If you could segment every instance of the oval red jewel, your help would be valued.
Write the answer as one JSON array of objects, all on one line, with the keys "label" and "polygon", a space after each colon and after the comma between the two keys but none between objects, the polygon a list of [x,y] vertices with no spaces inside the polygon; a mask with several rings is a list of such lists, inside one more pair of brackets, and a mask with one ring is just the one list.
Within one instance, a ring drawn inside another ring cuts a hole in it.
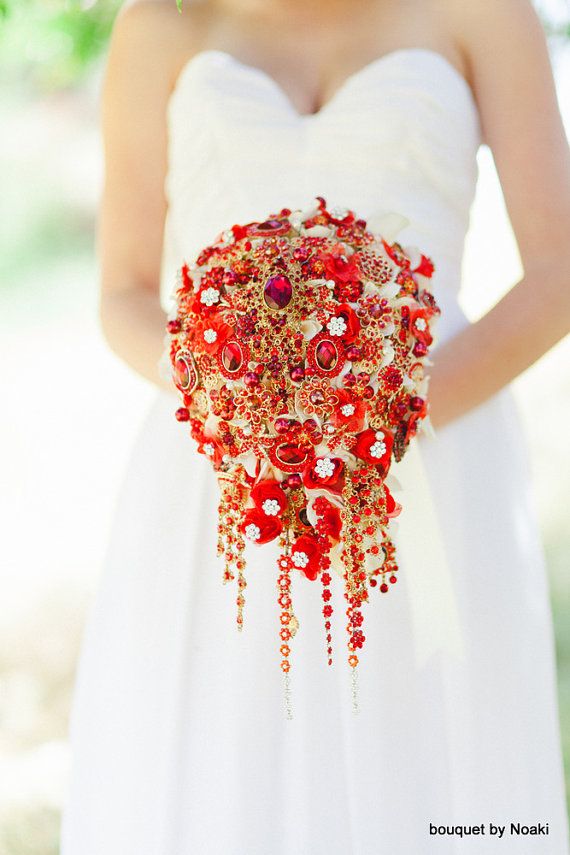
[{"label": "oval red jewel", "polygon": [[322,340],[317,346],[315,354],[316,361],[320,368],[326,371],[330,371],[334,369],[338,361],[339,355],[336,345],[332,341],[326,340]]},{"label": "oval red jewel", "polygon": [[248,234],[254,236],[270,236],[278,234],[284,234],[288,233],[291,227],[288,221],[284,222],[278,219],[269,219],[261,223],[252,224],[248,229]]},{"label": "oval red jewel", "polygon": [[288,305],[292,298],[293,288],[291,283],[287,276],[280,274],[268,278],[264,290],[264,300],[269,309],[276,310],[282,310]]},{"label": "oval red jewel", "polygon": [[192,355],[186,352],[178,354],[175,359],[174,366],[174,379],[175,383],[180,390],[187,393],[191,393],[196,387],[198,383],[198,377]]},{"label": "oval red jewel", "polygon": [[282,471],[288,473],[298,473],[299,469],[305,465],[312,454],[312,449],[304,448],[291,442],[283,442],[280,437],[268,451],[270,459],[275,466]]},{"label": "oval red jewel", "polygon": [[284,444],[276,448],[276,454],[277,458],[288,465],[300,466],[306,459],[307,455],[307,451],[293,444]]},{"label": "oval red jewel", "polygon": [[340,343],[331,340],[328,334],[323,332],[315,336],[307,345],[306,357],[312,372],[322,377],[336,377],[341,373],[346,362],[344,352],[340,347]]},{"label": "oval red jewel", "polygon": [[237,341],[230,341],[224,347],[221,356],[224,367],[229,373],[237,373],[243,365],[244,358],[241,346]]}]

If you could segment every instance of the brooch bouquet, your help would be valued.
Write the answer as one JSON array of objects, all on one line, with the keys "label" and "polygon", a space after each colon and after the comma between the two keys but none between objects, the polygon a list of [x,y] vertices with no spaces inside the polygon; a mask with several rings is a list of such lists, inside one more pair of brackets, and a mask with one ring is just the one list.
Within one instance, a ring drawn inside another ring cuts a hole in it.
[{"label": "brooch bouquet", "polygon": [[278,642],[280,667],[287,674],[290,668],[291,640],[299,628],[292,606],[292,573],[320,585],[328,664],[332,664],[331,629],[331,586],[335,573],[342,581],[347,604],[348,664],[354,669],[365,640],[362,607],[374,589],[385,594],[397,579],[397,561],[389,523],[402,510],[385,483],[392,460],[399,461],[428,413],[426,362],[432,339],[432,325],[440,310],[428,286],[434,270],[433,262],[416,248],[405,248],[375,232],[351,210],[328,209],[320,196],[308,211],[283,210],[264,221],[231,226],[199,254],[193,266],[182,265],[175,290],[175,308],[167,324],[167,352],[182,405],[175,413],[216,470],[220,486],[218,554],[224,557],[224,582],[237,579],[237,626],[243,628],[246,581],[244,552],[247,540],[260,545],[276,540],[279,550],[276,584],[280,616]]}]

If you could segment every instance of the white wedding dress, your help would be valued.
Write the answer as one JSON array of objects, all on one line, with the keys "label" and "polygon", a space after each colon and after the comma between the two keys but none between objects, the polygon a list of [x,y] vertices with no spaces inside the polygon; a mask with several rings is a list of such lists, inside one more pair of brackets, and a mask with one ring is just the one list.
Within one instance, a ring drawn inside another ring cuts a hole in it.
[{"label": "white wedding dress", "polygon": [[[367,606],[358,683],[359,714],[353,714],[340,579],[333,619],[333,666],[327,666],[319,587],[299,574],[294,580],[294,605],[300,625],[291,654],[292,720],[283,715],[283,687],[278,654],[275,555],[272,545],[248,548],[245,626],[240,635],[236,627],[235,583],[222,585],[222,564],[216,557],[217,483],[209,464],[174,417],[178,395],[158,391],[134,447],[118,504],[102,580],[86,626],[71,721],[73,773],[62,825],[62,855],[410,855],[464,853],[566,855],[568,846],[549,594],[530,485],[525,436],[510,388],[420,442],[443,538],[465,649],[462,661],[440,649],[420,666],[414,657],[408,583],[413,567],[401,560],[399,584]],[[443,56],[424,48],[396,50],[357,71],[316,115],[301,116],[272,78],[219,50],[205,50],[186,63],[169,104],[168,214],[162,288],[163,307],[168,311],[177,267],[229,225],[261,219],[283,207],[303,207],[319,194],[331,205],[350,207],[367,219],[378,209],[400,212],[410,221],[397,240],[420,247],[437,264],[433,285],[443,313],[437,323],[440,343],[469,323],[458,304],[463,246],[477,179],[476,156],[481,139],[478,111],[467,82]],[[486,825],[479,837],[430,835],[430,825]],[[510,823],[548,825],[548,835],[510,836]],[[508,826],[502,839],[489,835],[489,822]]]}]

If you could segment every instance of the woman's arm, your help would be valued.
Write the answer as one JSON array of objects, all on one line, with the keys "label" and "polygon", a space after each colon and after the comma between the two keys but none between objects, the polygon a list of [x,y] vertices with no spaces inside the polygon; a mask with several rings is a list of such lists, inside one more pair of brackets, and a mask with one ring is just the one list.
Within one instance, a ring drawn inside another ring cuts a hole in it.
[{"label": "woman's arm", "polygon": [[483,317],[434,350],[430,384],[430,418],[436,429],[479,405],[523,372],[570,331],[570,151],[561,119],[545,36],[530,0],[448,0],[471,65],[471,77],[482,120],[483,138],[492,151],[524,271],[523,278]]},{"label": "woman's arm", "polygon": [[101,268],[100,315],[103,332],[111,348],[136,371],[155,384],[167,388],[173,388],[159,375],[157,364],[163,348],[166,317],[160,305],[159,290],[163,232],[166,209],[164,190],[167,154],[166,107],[179,63],[182,22],[174,2],[163,3],[156,0],[139,0],[122,10],[116,21],[108,58],[102,101],[102,123],[105,165],[105,178],[99,218],[98,247]]}]

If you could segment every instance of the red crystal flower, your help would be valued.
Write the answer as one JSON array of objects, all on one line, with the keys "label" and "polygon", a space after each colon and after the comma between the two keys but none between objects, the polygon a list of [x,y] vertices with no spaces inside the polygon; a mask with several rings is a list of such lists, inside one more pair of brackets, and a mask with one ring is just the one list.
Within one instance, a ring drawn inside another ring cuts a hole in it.
[{"label": "red crystal flower", "polygon": [[257,483],[253,488],[251,492],[251,496],[257,508],[262,511],[265,515],[272,516],[279,516],[283,513],[287,506],[287,497],[279,482],[273,479],[267,479]]},{"label": "red crystal flower", "polygon": [[302,535],[297,539],[292,548],[291,558],[293,565],[304,573],[309,580],[314,581],[317,577],[320,567],[322,553],[316,538],[308,534]]},{"label": "red crystal flower", "polygon": [[344,463],[340,458],[328,457],[316,457],[303,469],[303,484],[309,489],[326,489],[334,492],[338,492],[342,491],[344,480],[343,476],[344,472]]},{"label": "red crystal flower", "polygon": [[337,427],[343,427],[352,432],[357,432],[363,429],[365,415],[368,408],[367,403],[363,400],[356,397],[349,390],[341,389],[337,389],[336,394],[338,401],[330,418],[330,422]]},{"label": "red crystal flower", "polygon": [[429,319],[433,313],[430,310],[421,308],[410,311],[410,330],[416,339],[427,346],[431,345],[433,340],[429,327]]},{"label": "red crystal flower", "polygon": [[224,450],[221,444],[216,437],[204,435],[199,440],[198,451],[200,452],[210,459],[215,469],[219,468],[222,461]]},{"label": "red crystal flower", "polygon": [[205,352],[211,355],[217,354],[220,349],[224,344],[233,332],[232,327],[225,323],[218,312],[205,319],[198,322],[194,330],[192,330],[192,340],[198,352]]},{"label": "red crystal flower", "polygon": [[327,331],[331,337],[337,337],[346,344],[350,344],[356,339],[361,328],[360,322],[355,312],[348,303],[338,305],[335,310],[335,314],[330,318],[327,324]]},{"label": "red crystal flower", "polygon": [[321,259],[324,263],[325,267],[325,276],[337,282],[346,283],[360,280],[360,272],[358,264],[358,257],[356,253],[348,257],[345,248],[342,244],[338,244],[329,251],[321,255]]},{"label": "red crystal flower", "polygon": [[279,516],[275,515],[268,515],[257,507],[246,510],[240,526],[241,533],[245,536],[246,539],[257,544],[263,544],[275,539],[282,532],[282,522]]},{"label": "red crystal flower", "polygon": [[380,465],[387,469],[389,465],[393,442],[393,435],[388,431],[384,429],[378,430],[368,429],[358,435],[356,443],[351,450],[357,457],[369,463],[377,466]]}]

